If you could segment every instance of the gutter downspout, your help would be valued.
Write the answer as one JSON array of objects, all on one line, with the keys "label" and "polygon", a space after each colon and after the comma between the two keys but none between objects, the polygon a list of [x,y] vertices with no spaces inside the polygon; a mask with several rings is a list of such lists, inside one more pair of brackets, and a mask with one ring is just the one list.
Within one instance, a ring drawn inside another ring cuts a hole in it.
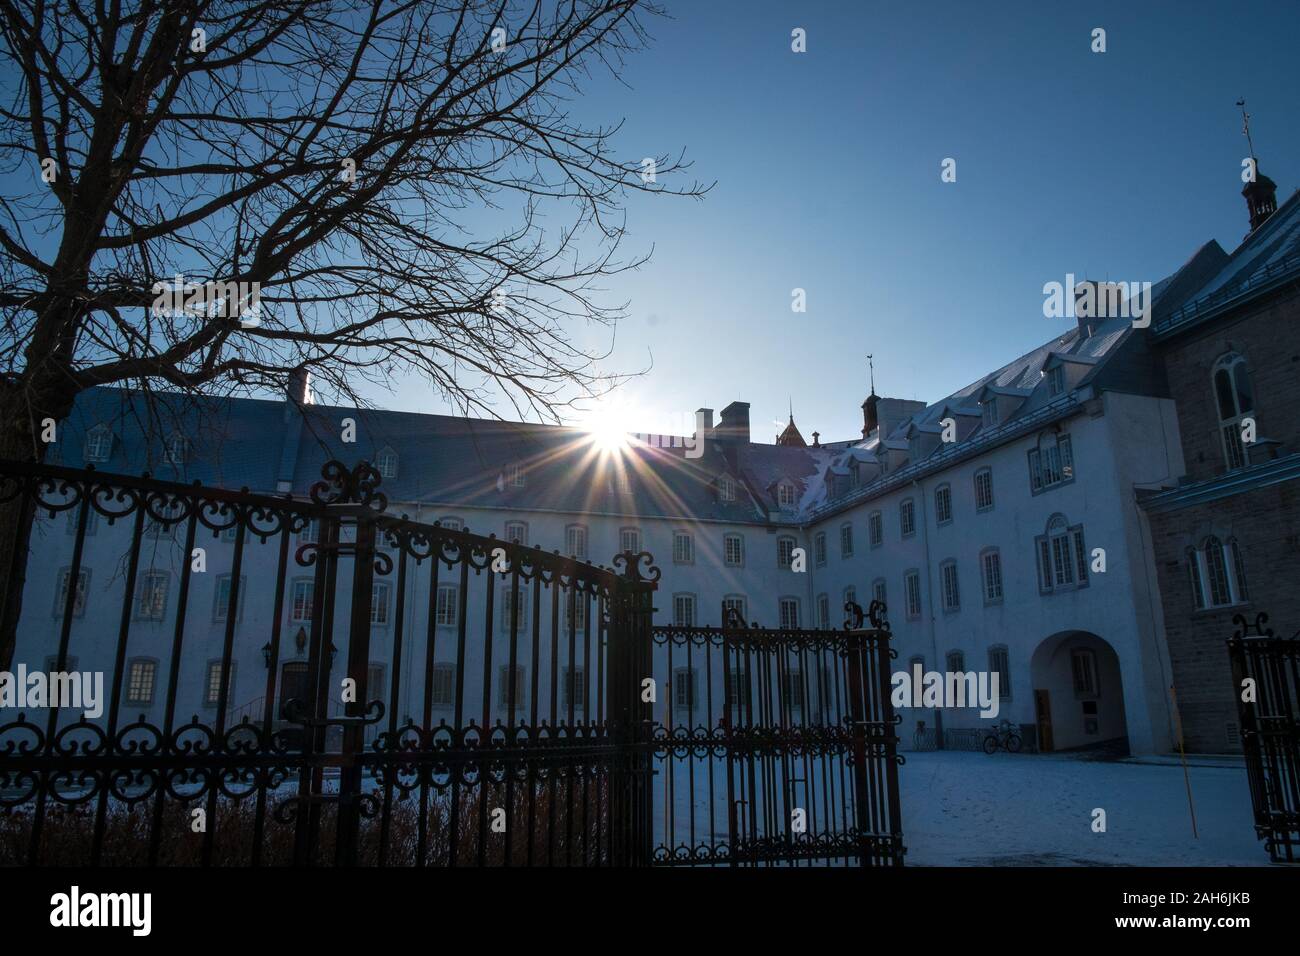
[{"label": "gutter downspout", "polygon": [[[933,587],[932,565],[928,537],[928,513],[924,489],[917,479],[913,479],[911,484],[917,491],[920,502],[926,574],[926,599],[933,659],[937,663],[940,659],[938,654],[933,605]],[[934,708],[934,721],[937,750],[944,750],[942,708]]]}]

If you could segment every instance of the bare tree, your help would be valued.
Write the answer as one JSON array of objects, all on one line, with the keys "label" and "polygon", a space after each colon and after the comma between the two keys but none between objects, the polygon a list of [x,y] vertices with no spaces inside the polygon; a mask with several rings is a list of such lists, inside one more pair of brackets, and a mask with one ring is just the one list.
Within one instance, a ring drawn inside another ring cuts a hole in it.
[{"label": "bare tree", "polygon": [[[522,417],[556,417],[564,406],[610,385],[576,331],[585,324],[613,326],[623,308],[599,303],[601,279],[645,260],[622,257],[623,201],[632,190],[702,196],[702,185],[663,186],[684,165],[678,157],[617,159],[612,142],[617,125],[592,127],[571,116],[571,102],[588,84],[617,82],[626,55],[644,45],[647,0],[381,0],[56,2],[0,0],[0,34],[11,63],[0,79],[0,150],[13,174],[0,204],[0,458],[43,457],[42,422],[63,420],[82,390],[111,383],[213,394],[281,388],[294,369],[309,369],[318,388],[340,400],[357,401],[361,383],[421,374],[462,409],[492,413],[503,401]],[[27,523],[9,514],[0,530],[3,553],[26,553],[6,546]],[[6,600],[3,634],[12,635],[17,600]],[[0,567],[0,577],[22,579],[22,568]]]}]

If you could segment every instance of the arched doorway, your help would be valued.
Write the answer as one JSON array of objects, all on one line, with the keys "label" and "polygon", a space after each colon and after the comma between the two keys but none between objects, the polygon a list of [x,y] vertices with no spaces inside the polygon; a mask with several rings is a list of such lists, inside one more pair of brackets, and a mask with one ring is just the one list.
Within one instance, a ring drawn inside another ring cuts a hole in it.
[{"label": "arched doorway", "polygon": [[1127,752],[1128,744],[1124,697],[1118,656],[1110,644],[1095,634],[1084,631],[1066,631],[1045,638],[1034,651],[1031,660],[1031,673],[1039,749],[1044,752],[1098,747],[1113,748]]}]

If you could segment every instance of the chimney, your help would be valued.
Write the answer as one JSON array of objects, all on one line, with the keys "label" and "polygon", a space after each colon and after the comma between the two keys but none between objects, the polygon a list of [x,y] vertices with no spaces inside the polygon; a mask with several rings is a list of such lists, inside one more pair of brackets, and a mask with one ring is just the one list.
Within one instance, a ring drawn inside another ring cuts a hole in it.
[{"label": "chimney", "polygon": [[740,444],[746,444],[750,443],[749,402],[734,401],[727,406],[720,412],[720,423],[714,434],[719,440]]},{"label": "chimney", "polygon": [[879,398],[873,390],[862,405],[864,416],[864,425],[862,431],[863,440],[868,438],[871,432],[878,428],[878,406]]},{"label": "chimney", "polygon": [[814,440],[812,446],[814,448],[820,448],[819,435],[820,435],[819,431],[813,431],[812,433]]},{"label": "chimney", "polygon": [[1255,179],[1244,186],[1242,192],[1248,208],[1250,230],[1247,234],[1248,237],[1274,213],[1277,207],[1276,196],[1276,184],[1267,176],[1258,172],[1257,165]]},{"label": "chimney", "polygon": [[697,444],[708,438],[713,429],[713,409],[709,408],[698,408],[695,414],[695,427],[694,440]]},{"label": "chimney", "polygon": [[289,403],[298,406],[310,405],[314,403],[311,385],[311,374],[308,368],[303,365],[292,370],[286,388],[286,396]]}]

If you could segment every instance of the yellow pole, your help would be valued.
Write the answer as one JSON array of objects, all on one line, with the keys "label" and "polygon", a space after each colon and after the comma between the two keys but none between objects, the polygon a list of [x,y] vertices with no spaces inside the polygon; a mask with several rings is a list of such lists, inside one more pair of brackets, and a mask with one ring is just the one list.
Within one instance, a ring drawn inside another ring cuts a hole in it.
[{"label": "yellow pole", "polygon": [[1175,686],[1171,684],[1170,690],[1175,720],[1177,724],[1177,729],[1179,748],[1185,780],[1185,784],[1189,805],[1189,809],[1194,839],[1199,839],[1197,828],[1189,774],[1185,754],[1181,720],[1177,706]]}]

